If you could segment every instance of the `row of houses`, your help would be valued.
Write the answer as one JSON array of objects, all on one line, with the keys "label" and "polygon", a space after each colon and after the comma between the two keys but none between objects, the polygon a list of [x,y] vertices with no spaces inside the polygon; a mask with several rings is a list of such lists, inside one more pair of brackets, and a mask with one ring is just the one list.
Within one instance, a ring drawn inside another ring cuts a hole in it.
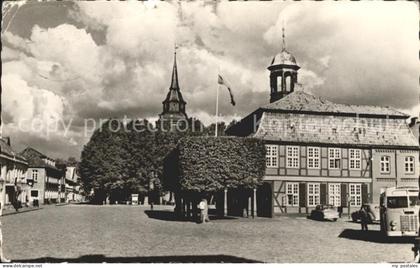
[{"label": "row of houses", "polygon": [[36,150],[29,147],[19,153],[15,152],[11,147],[10,138],[0,138],[0,168],[1,172],[0,181],[2,187],[0,193],[0,202],[4,209],[12,205],[13,201],[20,201],[23,206],[27,206],[40,205],[50,203],[71,202],[82,201],[82,196],[75,167],[65,167],[58,168],[55,162],[55,160]]}]

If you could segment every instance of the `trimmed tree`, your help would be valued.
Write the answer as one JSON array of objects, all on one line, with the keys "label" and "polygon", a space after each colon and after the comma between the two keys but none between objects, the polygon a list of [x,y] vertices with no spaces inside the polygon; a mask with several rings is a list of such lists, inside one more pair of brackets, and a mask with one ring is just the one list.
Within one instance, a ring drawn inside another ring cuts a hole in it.
[{"label": "trimmed tree", "polygon": [[261,184],[265,171],[265,147],[262,140],[250,138],[226,137],[215,138],[213,137],[186,137],[179,142],[178,149],[178,181],[180,189],[185,191],[202,192],[214,192],[222,190],[226,188],[231,189],[240,187],[249,188],[253,188]]},{"label": "trimmed tree", "polygon": [[105,200],[107,196],[113,195],[117,200],[122,196],[126,194],[124,182],[130,178],[128,171],[127,163],[125,159],[128,154],[127,147],[127,136],[122,122],[115,120],[109,120],[94,132],[88,144],[84,146],[81,157],[80,167],[80,172],[84,191],[88,193],[93,189],[95,194],[93,202],[97,203],[101,203]]},{"label": "trimmed tree", "polygon": [[[177,196],[177,212],[182,213],[183,207],[187,203],[187,211],[191,204],[193,211],[196,206],[196,202],[210,193],[219,196],[223,190],[228,189],[233,193],[238,192],[239,198],[246,198],[242,193],[247,192],[261,184],[265,173],[265,147],[262,140],[250,138],[226,137],[219,137],[217,138],[200,136],[202,137],[186,137],[180,140],[176,149],[166,157],[164,172],[165,170],[164,182],[165,188],[175,192]],[[184,205],[180,205],[183,201]],[[191,213],[187,212],[187,216]]]}]

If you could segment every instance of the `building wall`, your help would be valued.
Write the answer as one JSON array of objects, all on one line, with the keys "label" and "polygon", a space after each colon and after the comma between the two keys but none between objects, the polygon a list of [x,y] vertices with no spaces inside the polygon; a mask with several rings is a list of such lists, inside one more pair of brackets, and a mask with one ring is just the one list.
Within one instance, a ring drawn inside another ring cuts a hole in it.
[{"label": "building wall", "polygon": [[[413,150],[403,150],[381,149],[373,149],[372,152],[373,192],[373,203],[379,203],[379,198],[380,194],[386,187],[405,186],[412,186],[419,187],[420,168],[419,159],[419,151]],[[390,172],[381,172],[381,158],[387,155],[390,159]],[[405,157],[414,157],[414,172],[405,172]]]},{"label": "building wall", "polygon": [[[4,197],[4,204],[10,204],[12,200],[9,195],[9,191],[14,191],[15,183],[22,191],[18,199],[24,202],[26,198],[26,178],[25,180],[27,169],[27,165],[23,164],[23,163],[6,158],[0,157],[0,175],[4,182],[2,183],[2,187],[0,191],[0,196]],[[4,196],[1,191],[5,191]]]},{"label": "building wall", "polygon": [[[320,189],[319,204],[331,204],[338,208],[338,207],[342,207],[344,213],[352,212],[360,209],[361,204],[368,200],[371,189],[370,183],[360,180],[348,181],[336,181],[334,180],[326,181],[321,178],[317,181],[306,181],[304,177],[299,181],[291,181],[287,180],[279,181],[271,181],[273,189],[273,213],[310,213],[317,205],[308,205],[308,185],[314,183],[320,185]],[[296,205],[291,205],[287,203],[287,192],[286,188],[289,183],[298,183],[300,189],[302,185],[303,190],[299,189],[299,203]],[[360,201],[355,203],[349,202],[349,192],[350,184],[355,185],[359,185],[360,189],[360,193],[359,195]],[[330,202],[330,194],[329,189],[330,185],[338,185],[340,200],[338,204],[334,204]],[[305,196],[303,202],[301,195]]]},{"label": "building wall", "polygon": [[[32,204],[34,199],[38,199],[39,203],[40,204],[44,204],[45,188],[46,174],[46,170],[43,168],[29,168],[27,174],[27,180],[32,180],[32,175],[34,170],[38,170],[38,176],[37,181],[34,181],[33,185],[29,190],[29,196],[30,196],[29,200],[30,204]],[[38,192],[38,197],[33,197],[31,193],[31,192],[36,191]]]},{"label": "building wall", "polygon": [[[274,213],[291,213],[295,212],[308,213],[318,204],[330,204],[332,201],[336,207],[343,207],[346,213],[349,207],[351,211],[358,209],[363,202],[367,202],[371,199],[372,185],[372,174],[370,162],[371,152],[369,149],[360,149],[360,169],[350,168],[350,149],[358,149],[356,148],[351,148],[319,146],[299,145],[299,168],[293,168],[287,167],[287,149],[288,145],[280,144],[267,143],[267,145],[274,145],[278,147],[277,154],[278,156],[277,167],[267,167],[264,180],[270,183],[273,191],[273,200],[272,204]],[[319,148],[319,168],[308,168],[308,147],[315,147]],[[328,148],[333,148],[338,149],[340,153],[339,168],[334,169],[329,167],[329,152]],[[288,184],[294,184],[290,187],[295,187],[299,184],[299,204],[290,204],[289,198],[292,198],[288,189]],[[309,202],[309,184],[316,184],[318,188],[318,202]],[[349,203],[350,183],[352,188],[357,187],[358,195],[359,200]]]},{"label": "building wall", "polygon": [[[361,168],[357,170],[350,169],[349,164],[349,150],[352,148],[326,147],[299,145],[300,158],[299,161],[299,168],[287,168],[287,162],[286,149],[289,145],[278,145],[278,152],[279,158],[277,167],[273,168],[266,168],[266,175],[296,176],[325,177],[358,177],[371,178],[371,171],[369,165],[369,161],[371,153],[369,149],[361,149]],[[307,151],[308,147],[320,147],[320,168],[316,169],[307,167]],[[329,169],[328,164],[328,148],[338,148],[341,152],[341,161],[339,169]],[[275,143],[270,145],[276,145]]]},{"label": "building wall", "polygon": [[45,202],[59,202],[60,182],[61,178],[57,178],[52,176],[47,173],[45,187],[45,194],[44,199],[45,197]]}]

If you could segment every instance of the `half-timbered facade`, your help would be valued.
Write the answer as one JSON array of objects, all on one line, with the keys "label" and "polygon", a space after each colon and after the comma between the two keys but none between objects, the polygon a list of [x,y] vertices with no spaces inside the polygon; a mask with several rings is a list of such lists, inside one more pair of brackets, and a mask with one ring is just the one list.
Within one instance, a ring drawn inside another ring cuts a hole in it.
[{"label": "half-timbered facade", "polygon": [[[352,105],[335,103],[307,92],[297,83],[297,64],[295,58],[284,49],[274,58],[270,67],[270,103],[259,108],[225,131],[228,135],[257,137],[266,141],[266,172],[264,185],[257,190],[257,205],[260,216],[272,216],[276,213],[308,212],[318,204],[330,204],[343,209],[344,213],[357,209],[365,202],[379,203],[379,194],[386,187],[407,185],[419,186],[419,142],[406,122],[409,116],[388,107]],[[284,79],[290,76],[294,79]]]}]

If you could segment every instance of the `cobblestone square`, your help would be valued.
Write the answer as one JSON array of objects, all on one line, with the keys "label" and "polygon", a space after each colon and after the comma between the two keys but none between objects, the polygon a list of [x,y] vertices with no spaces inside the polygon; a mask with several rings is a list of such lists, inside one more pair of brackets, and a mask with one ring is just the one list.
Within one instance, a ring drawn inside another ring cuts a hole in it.
[{"label": "cobblestone square", "polygon": [[271,219],[264,218],[248,219],[243,218],[214,220],[207,224],[176,221],[171,218],[171,207],[156,206],[153,213],[148,212],[149,207],[121,205],[107,206],[77,205],[45,206],[40,210],[2,216],[5,251],[6,256],[16,262],[174,262],[277,262],[282,263],[301,262],[404,262],[413,260],[411,239],[395,239],[386,242],[380,234],[378,225],[370,225],[369,233],[361,233],[359,224],[349,222],[347,218],[340,219],[336,222],[320,222],[297,216],[284,216]]}]

